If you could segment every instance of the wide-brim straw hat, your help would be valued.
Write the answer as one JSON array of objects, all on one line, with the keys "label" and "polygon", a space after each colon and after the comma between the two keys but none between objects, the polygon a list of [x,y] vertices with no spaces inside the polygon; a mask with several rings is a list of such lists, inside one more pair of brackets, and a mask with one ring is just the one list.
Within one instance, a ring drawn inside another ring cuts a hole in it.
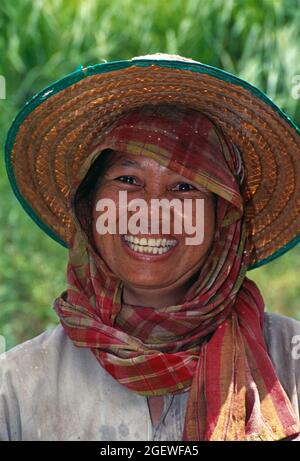
[{"label": "wide-brim straw hat", "polygon": [[201,111],[219,125],[227,136],[240,150],[246,170],[245,199],[245,215],[250,227],[252,245],[250,270],[276,258],[294,246],[300,239],[300,130],[282,110],[260,90],[247,82],[223,70],[179,56],[156,54],[79,68],[35,95],[22,109],[14,120],[7,137],[6,148],[6,163],[8,175],[15,194],[31,218],[48,234],[64,246],[68,246],[73,230],[73,224],[67,205],[73,179],[87,156],[94,139],[105,128],[126,112],[146,104],[179,104]]}]

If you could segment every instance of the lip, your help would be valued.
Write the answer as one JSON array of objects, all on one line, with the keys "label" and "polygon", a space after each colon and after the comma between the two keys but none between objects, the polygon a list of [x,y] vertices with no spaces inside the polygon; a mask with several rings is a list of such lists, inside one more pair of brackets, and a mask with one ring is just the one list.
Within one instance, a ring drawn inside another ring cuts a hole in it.
[{"label": "lip", "polygon": [[[173,237],[172,237],[177,243],[166,252],[162,254],[139,253],[131,249],[125,239],[125,235],[121,235],[121,241],[123,246],[125,250],[130,256],[142,261],[153,262],[157,262],[162,261],[166,259],[171,256],[177,247],[179,242],[178,241],[178,240]],[[155,237],[154,234],[142,234],[141,237],[149,238],[167,238],[171,239],[171,238],[170,236],[159,235],[160,236]]]}]

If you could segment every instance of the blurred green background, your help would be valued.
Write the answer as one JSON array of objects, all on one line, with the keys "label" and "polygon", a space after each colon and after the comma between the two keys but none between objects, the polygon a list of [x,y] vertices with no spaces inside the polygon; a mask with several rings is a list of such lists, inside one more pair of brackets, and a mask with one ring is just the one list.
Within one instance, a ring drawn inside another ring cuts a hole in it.
[{"label": "blurred green background", "polygon": [[[80,64],[86,65],[108,60],[124,59],[155,52],[175,53],[222,68],[247,80],[261,88],[300,125],[300,100],[292,97],[293,77],[300,74],[300,4],[299,0],[159,0],[0,0],[0,74],[6,78],[6,100],[0,100],[0,141],[2,153],[7,130],[14,116],[27,99],[48,84],[73,70]],[[22,209],[10,190],[3,161],[0,163],[0,334],[5,336],[9,348],[40,333],[58,322],[51,305],[64,288],[67,252],[38,229]],[[300,247],[298,246],[274,262],[250,272],[248,276],[257,282],[265,298],[266,309],[300,319]]]}]

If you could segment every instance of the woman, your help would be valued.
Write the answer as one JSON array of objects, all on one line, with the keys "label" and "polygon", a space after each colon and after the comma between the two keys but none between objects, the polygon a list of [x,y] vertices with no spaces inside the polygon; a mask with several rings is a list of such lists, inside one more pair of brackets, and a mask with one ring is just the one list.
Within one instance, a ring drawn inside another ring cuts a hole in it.
[{"label": "woman", "polygon": [[[53,304],[62,325],[13,349],[3,356],[0,369],[2,403],[0,409],[0,439],[10,440],[296,440],[300,434],[299,417],[300,370],[292,350],[293,339],[300,333],[300,322],[273,314],[264,314],[264,303],[256,284],[246,277],[247,270],[269,262],[296,243],[300,232],[299,208],[300,188],[297,174],[300,164],[300,138],[296,127],[267,97],[246,83],[222,71],[176,56],[156,55],[79,70],[40,93],[23,109],[10,130],[6,147],[8,172],[16,194],[27,211],[46,232],[69,247],[67,289]],[[177,200],[178,208],[155,218],[150,203],[154,199]],[[146,203],[143,227],[134,216],[135,208],[130,207],[131,199]],[[189,218],[193,232],[175,232],[175,222],[178,217],[185,223]],[[187,237],[196,233],[202,225],[202,239],[193,245],[187,243]],[[106,214],[111,227],[102,218],[108,204],[113,204],[113,216]],[[166,232],[162,225],[169,219],[170,229]],[[151,230],[156,218],[159,230]],[[119,229],[125,218],[126,230]],[[129,199],[124,205],[122,192]]]}]

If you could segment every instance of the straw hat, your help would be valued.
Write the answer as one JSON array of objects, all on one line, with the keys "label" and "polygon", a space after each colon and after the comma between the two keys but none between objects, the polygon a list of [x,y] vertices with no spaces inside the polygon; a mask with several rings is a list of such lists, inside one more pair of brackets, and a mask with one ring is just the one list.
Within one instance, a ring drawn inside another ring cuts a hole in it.
[{"label": "straw hat", "polygon": [[184,105],[201,111],[217,123],[241,152],[246,170],[245,199],[246,207],[246,218],[249,224],[252,244],[250,269],[265,264],[294,246],[300,239],[300,131],[287,115],[262,92],[247,82],[217,68],[178,56],[162,54],[135,57],[131,60],[111,62],[85,67],[81,66],[72,73],[49,86],[33,97],[23,108],[14,120],[7,137],[6,148],[6,164],[9,178],[15,194],[29,215],[46,233],[63,245],[68,246],[73,228],[67,205],[72,181],[99,133],[125,112],[143,105],[168,103]]}]

